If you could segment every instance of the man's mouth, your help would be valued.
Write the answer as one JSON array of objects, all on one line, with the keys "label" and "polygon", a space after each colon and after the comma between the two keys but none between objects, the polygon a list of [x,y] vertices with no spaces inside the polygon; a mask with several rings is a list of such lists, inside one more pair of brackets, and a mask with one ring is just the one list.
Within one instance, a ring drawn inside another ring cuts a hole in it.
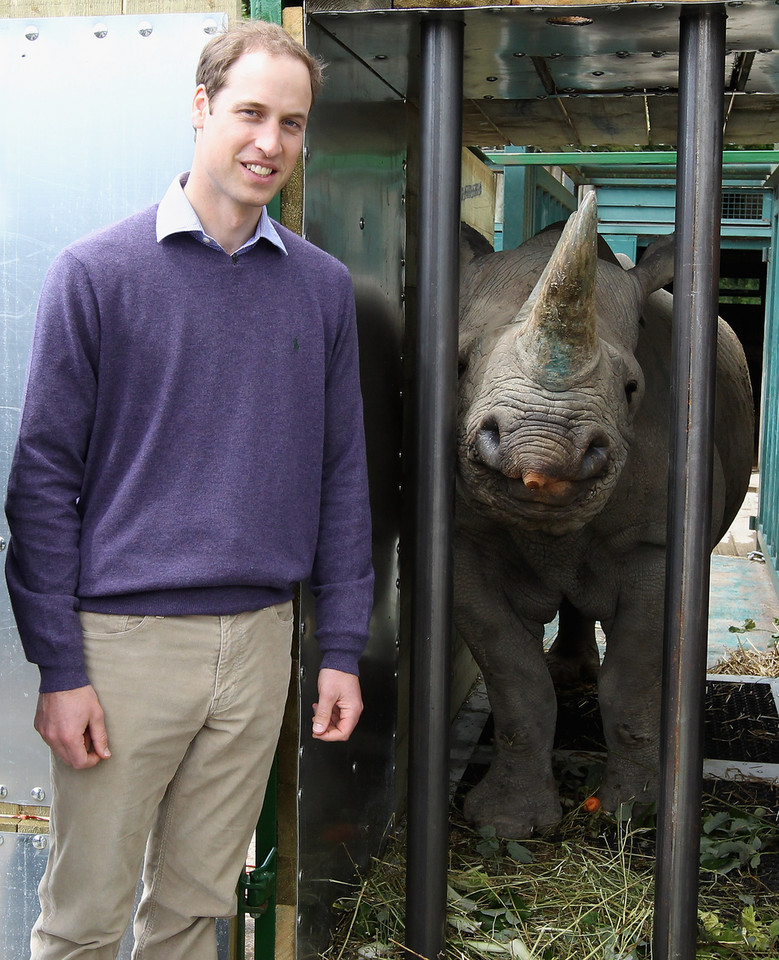
[{"label": "man's mouth", "polygon": [[247,163],[244,164],[247,169],[256,175],[262,177],[268,176],[275,172],[273,169],[257,164],[251,164]]}]

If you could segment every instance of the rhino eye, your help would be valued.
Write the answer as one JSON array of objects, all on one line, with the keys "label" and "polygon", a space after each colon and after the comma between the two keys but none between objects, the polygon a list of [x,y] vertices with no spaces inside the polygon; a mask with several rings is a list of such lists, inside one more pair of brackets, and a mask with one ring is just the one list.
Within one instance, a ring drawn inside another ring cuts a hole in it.
[{"label": "rhino eye", "polygon": [[467,358],[460,356],[458,359],[458,379],[462,377],[466,370],[467,370],[468,364]]},{"label": "rhino eye", "polygon": [[636,380],[629,380],[625,385],[625,393],[628,404],[632,401],[633,394],[637,391],[638,385]]}]

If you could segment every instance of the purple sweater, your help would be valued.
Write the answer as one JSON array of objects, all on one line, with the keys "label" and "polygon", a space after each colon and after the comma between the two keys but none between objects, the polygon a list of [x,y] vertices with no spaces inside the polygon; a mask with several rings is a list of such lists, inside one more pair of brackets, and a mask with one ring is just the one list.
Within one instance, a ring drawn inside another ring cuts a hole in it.
[{"label": "purple sweater", "polygon": [[290,599],[297,582],[308,577],[315,597],[322,666],[354,673],[366,641],[372,598],[369,513],[353,293],[347,269],[330,256],[278,225],[288,256],[265,240],[235,259],[183,233],[155,241],[156,206],[68,247],[53,263],[42,289],[19,439],[10,476],[6,508],[12,535],[6,568],[10,596],[27,658],[40,667],[42,692],[75,688],[86,683],[78,609],[138,615],[231,614]]}]

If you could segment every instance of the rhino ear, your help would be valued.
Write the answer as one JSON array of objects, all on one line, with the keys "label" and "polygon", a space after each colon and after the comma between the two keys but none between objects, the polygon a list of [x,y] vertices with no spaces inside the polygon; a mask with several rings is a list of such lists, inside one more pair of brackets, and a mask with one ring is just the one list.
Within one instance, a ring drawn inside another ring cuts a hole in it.
[{"label": "rhino ear", "polygon": [[638,264],[632,272],[639,281],[644,297],[666,285],[674,278],[675,235],[671,234],[655,241],[645,251]]},{"label": "rhino ear", "polygon": [[476,258],[494,253],[492,246],[488,240],[474,228],[463,221],[461,225],[460,238],[460,266],[461,274]]}]

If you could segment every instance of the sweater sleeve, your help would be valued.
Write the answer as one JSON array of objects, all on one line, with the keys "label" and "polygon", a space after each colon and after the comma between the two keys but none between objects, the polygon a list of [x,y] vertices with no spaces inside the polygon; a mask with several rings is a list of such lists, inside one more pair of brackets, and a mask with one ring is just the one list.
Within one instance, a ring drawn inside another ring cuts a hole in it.
[{"label": "sweater sleeve", "polygon": [[358,675],[358,660],[367,642],[373,598],[373,572],[371,558],[371,524],[362,404],[359,380],[358,349],[354,299],[351,282],[346,273],[340,305],[340,321],[326,373],[324,450],[318,543],[310,583],[315,599],[318,625],[316,635],[322,655],[322,666]]},{"label": "sweater sleeve", "polygon": [[77,259],[66,251],[54,261],[44,282],[39,304],[19,433],[8,484],[6,509],[11,535],[6,564],[6,577],[12,606],[27,659],[38,665],[41,676],[41,692],[71,689],[87,684],[76,594],[79,574],[80,494],[95,405],[98,338],[97,307],[87,273]]}]

